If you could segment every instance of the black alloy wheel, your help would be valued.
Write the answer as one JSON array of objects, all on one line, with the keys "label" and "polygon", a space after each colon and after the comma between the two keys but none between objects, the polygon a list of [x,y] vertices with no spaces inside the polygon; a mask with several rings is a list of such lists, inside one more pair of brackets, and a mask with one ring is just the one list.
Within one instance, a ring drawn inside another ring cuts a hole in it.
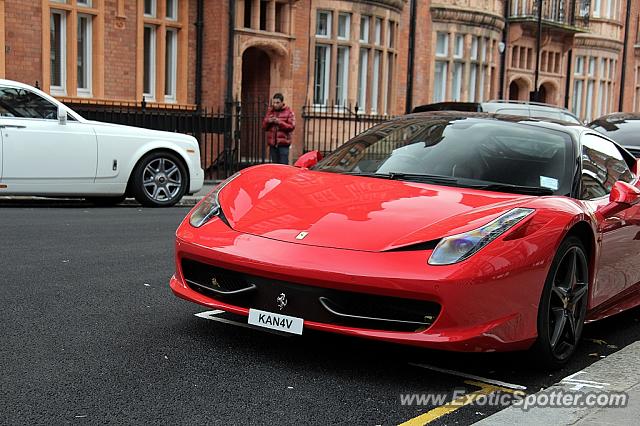
[{"label": "black alloy wheel", "polygon": [[546,281],[538,311],[538,339],[533,349],[536,354],[546,367],[558,368],[566,364],[575,351],[581,336],[584,324],[588,299],[589,268],[585,249],[579,238],[573,236],[564,240],[560,246],[553,261]]}]

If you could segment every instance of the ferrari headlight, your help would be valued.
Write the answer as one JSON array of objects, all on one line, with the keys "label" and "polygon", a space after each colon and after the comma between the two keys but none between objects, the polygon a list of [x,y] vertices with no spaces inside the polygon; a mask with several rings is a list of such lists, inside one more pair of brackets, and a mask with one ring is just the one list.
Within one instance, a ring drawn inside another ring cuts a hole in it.
[{"label": "ferrari headlight", "polygon": [[443,238],[438,244],[432,253],[428,261],[429,265],[447,265],[459,262],[468,258],[529,215],[535,211],[533,209],[523,208],[515,208],[498,217],[491,222],[477,229],[463,233]]},{"label": "ferrari headlight", "polygon": [[204,198],[200,204],[192,214],[189,221],[192,226],[199,227],[203,225],[213,217],[219,215],[221,211],[221,209],[218,198],[220,193],[225,186],[234,179],[240,175],[236,173],[221,183],[211,192]]}]

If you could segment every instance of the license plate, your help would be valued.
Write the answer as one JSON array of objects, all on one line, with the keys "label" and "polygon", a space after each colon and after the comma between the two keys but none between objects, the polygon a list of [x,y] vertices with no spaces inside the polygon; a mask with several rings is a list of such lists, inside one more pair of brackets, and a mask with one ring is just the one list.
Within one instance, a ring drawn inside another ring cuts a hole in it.
[{"label": "license plate", "polygon": [[271,329],[283,332],[301,335],[303,328],[303,319],[255,309],[249,309],[248,324]]}]

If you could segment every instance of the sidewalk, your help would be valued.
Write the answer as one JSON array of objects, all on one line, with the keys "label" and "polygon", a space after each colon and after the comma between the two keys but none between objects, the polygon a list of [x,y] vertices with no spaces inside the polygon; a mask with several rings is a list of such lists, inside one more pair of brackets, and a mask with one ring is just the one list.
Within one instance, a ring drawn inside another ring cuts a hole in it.
[{"label": "sidewalk", "polygon": [[554,385],[535,394],[538,401],[549,400],[551,394],[560,392],[566,393],[594,393],[598,394],[625,392],[628,396],[628,405],[624,407],[605,407],[599,406],[585,407],[535,407],[525,410],[519,407],[512,406],[476,423],[483,426],[494,425],[520,425],[518,426],[547,424],[560,425],[627,425],[638,424],[640,417],[640,340],[576,373],[571,375]]},{"label": "sidewalk", "polygon": [[[83,198],[56,198],[33,196],[0,196],[0,204],[4,201],[17,202],[24,202],[30,204],[54,204],[57,202],[67,205],[77,203],[87,203]],[[193,207],[206,195],[217,186],[218,181],[205,181],[205,182],[201,190],[195,194],[191,195],[185,195],[175,206],[188,207]],[[139,206],[139,203],[133,198],[128,198],[118,205],[131,206]]]}]

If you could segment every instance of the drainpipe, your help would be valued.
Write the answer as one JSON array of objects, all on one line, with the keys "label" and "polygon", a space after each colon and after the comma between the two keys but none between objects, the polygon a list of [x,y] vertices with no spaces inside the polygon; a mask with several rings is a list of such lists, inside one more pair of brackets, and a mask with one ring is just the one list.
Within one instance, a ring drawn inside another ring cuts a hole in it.
[{"label": "drainpipe", "polygon": [[503,28],[502,35],[502,42],[504,45],[504,49],[501,54],[500,63],[499,91],[498,96],[499,99],[504,99],[505,88],[506,70],[506,59],[508,43],[507,44],[508,38],[509,23],[508,19],[510,11],[510,1],[504,1],[504,12],[505,24]]},{"label": "drainpipe", "polygon": [[622,68],[620,84],[620,90],[618,111],[622,113],[624,106],[623,107],[624,96],[624,88],[626,76],[626,62],[628,51],[628,29],[630,24],[631,8],[631,0],[627,0],[626,21],[624,29],[624,40],[623,47]]},{"label": "drainpipe", "polygon": [[[571,91],[571,82],[573,74],[572,63],[572,59],[573,49],[568,49],[567,60],[566,78],[565,87],[565,92],[564,107],[569,109],[569,102]],[[578,115],[581,113],[577,110],[576,114]]]},{"label": "drainpipe", "polygon": [[228,40],[227,63],[226,71],[227,83],[226,92],[227,102],[233,102],[233,84],[234,66],[233,68],[234,60],[234,46],[235,24],[236,19],[235,14],[236,3],[235,0],[229,0],[229,23]]},{"label": "drainpipe", "polygon": [[406,97],[406,103],[405,107],[406,113],[410,113],[412,108],[413,100],[413,87],[414,65],[416,26],[416,18],[417,0],[411,0],[410,19],[410,27],[408,51],[408,67],[407,82],[406,86],[407,90]]},{"label": "drainpipe", "polygon": [[542,0],[537,0],[538,13],[537,20],[537,26],[536,49],[536,60],[535,64],[534,87],[534,97],[533,101],[539,102],[539,90],[538,86],[539,82],[539,72],[541,43],[542,29]]},{"label": "drainpipe", "polygon": [[200,110],[202,106],[202,95],[203,53],[203,6],[204,0],[198,0],[197,7],[196,30],[196,58],[195,81],[195,101],[197,109]]}]

